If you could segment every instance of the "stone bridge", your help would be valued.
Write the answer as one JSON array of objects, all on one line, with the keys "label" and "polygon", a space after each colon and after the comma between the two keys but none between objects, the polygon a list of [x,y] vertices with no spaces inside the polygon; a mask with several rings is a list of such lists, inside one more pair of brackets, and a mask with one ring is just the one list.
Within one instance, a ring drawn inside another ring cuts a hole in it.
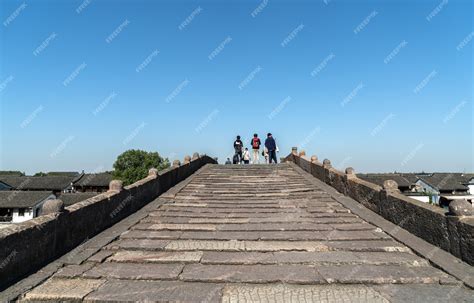
[{"label": "stone bridge", "polygon": [[[468,257],[459,252],[459,258],[438,247],[437,243],[431,244],[412,233],[384,218],[368,204],[374,197],[361,202],[348,184],[356,178],[350,170],[342,176],[345,189],[329,186],[336,178],[328,160],[323,163],[290,154],[286,163],[275,165],[215,165],[211,158],[188,159],[183,166],[176,162],[174,168],[163,173],[152,171],[148,178],[130,187],[123,188],[118,184],[102,198],[88,201],[59,213],[48,214],[57,226],[60,219],[80,210],[83,215],[92,215],[86,209],[109,200],[110,206],[95,209],[99,216],[87,221],[67,222],[63,229],[81,229],[83,224],[98,225],[97,220],[110,221],[95,229],[79,233],[85,240],[65,254],[44,259],[45,266],[23,273],[23,278],[9,284],[0,295],[0,299],[26,302],[49,301],[126,302],[136,301],[159,302],[428,302],[474,302],[474,272]],[[63,235],[56,229],[50,230],[43,219],[24,229],[15,231],[15,235],[3,235],[0,243],[16,243],[21,240],[26,241],[38,224],[45,225],[38,231],[55,233],[58,241],[66,241],[78,232],[70,231]],[[9,263],[19,266],[13,259],[30,260],[20,246],[15,246],[18,251],[2,268],[12,274],[16,268],[8,268]],[[133,207],[127,205],[138,199],[141,190],[148,192],[139,199],[149,202]],[[388,197],[397,193],[373,187],[379,193]],[[106,211],[115,215],[124,212],[121,218],[111,221],[111,216],[103,215]],[[31,244],[30,249],[49,250],[39,244]],[[472,229],[467,231],[469,239],[462,241],[472,241]],[[70,246],[54,242],[66,251]],[[456,217],[457,224],[462,221],[472,219]],[[114,196],[121,196],[121,200],[114,201]]]}]

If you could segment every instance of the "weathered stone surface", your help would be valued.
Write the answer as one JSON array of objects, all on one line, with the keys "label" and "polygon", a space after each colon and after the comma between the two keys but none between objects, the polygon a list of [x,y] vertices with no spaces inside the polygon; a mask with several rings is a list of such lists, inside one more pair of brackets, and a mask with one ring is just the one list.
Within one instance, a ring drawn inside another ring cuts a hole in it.
[{"label": "weathered stone surface", "polygon": [[220,302],[221,295],[221,291],[224,285],[220,284],[184,282],[170,281],[133,281],[127,280],[123,281],[117,280],[113,280],[106,283],[96,291],[86,297],[86,302],[99,302],[110,301],[117,302],[119,301],[134,302]]},{"label": "weathered stone surface", "polygon": [[147,263],[143,264],[127,263],[106,262],[97,265],[83,274],[83,277],[88,278],[108,278],[140,280],[157,280],[177,278],[183,267],[181,264],[155,264]]},{"label": "weathered stone surface", "polygon": [[318,272],[325,278],[328,283],[368,283],[372,284],[403,283],[433,283],[454,284],[458,283],[457,280],[435,268],[426,266],[422,267],[394,266],[392,265],[353,265],[323,266],[318,267]]},{"label": "weathered stone surface", "polygon": [[81,276],[84,272],[88,270],[94,266],[94,263],[83,263],[85,264],[77,265],[68,265],[62,268],[56,273],[54,275],[55,278],[73,278]]},{"label": "weathered stone surface", "polygon": [[29,292],[25,295],[24,300],[26,302],[34,302],[46,300],[66,301],[67,300],[82,300],[87,295],[102,285],[106,281],[102,279],[96,279],[92,280],[88,279],[50,279],[43,284]]},{"label": "weathered stone surface", "polygon": [[207,224],[154,224],[149,227],[149,229],[156,230],[206,230],[211,231],[216,230],[216,226],[215,225]]},{"label": "weathered stone surface", "polygon": [[110,244],[105,248],[114,250],[125,249],[137,250],[141,249],[148,250],[159,250],[164,248],[171,241],[167,240],[145,239],[121,239]]},{"label": "weathered stone surface", "polygon": [[224,287],[222,303],[247,302],[289,302],[293,303],[306,302],[332,302],[336,303],[355,302],[382,303],[390,302],[371,288],[362,285],[334,286],[306,285],[297,285],[276,284],[272,285],[233,285]]},{"label": "weathered stone surface", "polygon": [[113,254],[113,252],[112,251],[102,250],[92,256],[87,259],[87,262],[92,262],[99,263],[103,262],[106,258]]},{"label": "weathered stone surface", "polygon": [[228,251],[238,251],[245,250],[245,243],[242,241],[204,241],[182,240],[172,241],[166,246],[166,250],[207,250]]},{"label": "weathered stone surface", "polygon": [[362,251],[385,252],[410,252],[409,248],[401,244],[401,243],[390,240],[376,240],[370,241],[361,240],[357,241],[331,241],[323,242],[332,250],[339,250]]},{"label": "weathered stone surface", "polygon": [[427,261],[413,254],[405,253],[364,252],[349,252],[345,251],[329,252],[311,252],[293,251],[289,252],[285,251],[269,252],[219,252],[205,251],[201,261],[202,264],[317,264],[321,265],[356,264],[386,265],[399,264],[414,266],[430,266]]},{"label": "weathered stone surface", "polygon": [[65,207],[63,201],[59,199],[51,199],[53,200],[49,200],[44,203],[42,209],[42,214],[45,215],[50,214],[63,212]]},{"label": "weathered stone surface", "polygon": [[[120,229],[106,236],[102,241],[92,240],[93,245],[69,255],[84,256],[69,264],[75,265],[53,270],[55,278],[72,280],[101,279],[107,282],[87,293],[85,300],[89,302],[146,301],[236,301],[263,302],[274,300],[283,302],[320,301],[374,302],[404,298],[391,289],[375,288],[379,285],[430,285],[452,290],[452,286],[462,288],[455,279],[430,265],[428,261],[413,254],[407,246],[393,240],[395,226],[368,217],[327,186],[313,183],[314,178],[289,165],[262,166],[209,166],[191,179],[176,186],[166,195],[158,199],[160,203],[145,206],[146,212],[137,219],[130,221],[125,229]],[[332,185],[346,190],[347,183],[356,182],[334,169],[314,168],[321,164],[301,159],[307,171],[313,174],[320,174]],[[450,228],[461,234],[468,234],[469,217],[452,217]],[[167,175],[177,175],[176,171],[167,170],[152,180],[162,180]],[[388,199],[378,196],[367,199],[379,206]],[[116,206],[128,195],[126,186],[123,197],[110,202]],[[196,164],[192,162],[179,167],[179,170]],[[465,265],[457,263],[457,272]],[[461,248],[461,242],[451,242]],[[419,291],[431,292],[429,287]],[[437,251],[430,260],[439,256]],[[111,198],[122,194],[112,193]],[[141,194],[134,189],[133,195]]]},{"label": "weathered stone surface", "polygon": [[449,210],[452,215],[459,216],[473,216],[474,214],[474,208],[471,203],[470,203],[466,200],[454,200],[456,201],[452,201],[449,205]]},{"label": "weathered stone surface", "polygon": [[119,251],[109,258],[108,261],[115,262],[143,263],[156,263],[179,262],[199,262],[204,252],[197,251],[173,252],[161,252],[139,251]]},{"label": "weathered stone surface", "polygon": [[178,239],[184,233],[181,231],[158,231],[138,230],[131,230],[121,235],[122,240],[123,239],[131,239],[129,238],[136,239]]},{"label": "weathered stone surface", "polygon": [[314,267],[305,265],[281,265],[277,266],[273,265],[211,265],[191,264],[185,266],[179,279],[186,281],[226,282],[261,283],[273,283],[277,282],[294,283],[319,284],[325,283]]},{"label": "weathered stone surface", "polygon": [[388,284],[384,285],[379,285],[372,287],[391,302],[395,303],[418,302],[438,302],[442,303],[447,302],[473,302],[473,295],[472,290],[466,288],[458,285],[448,285],[426,284],[414,284],[410,285],[406,284]]}]

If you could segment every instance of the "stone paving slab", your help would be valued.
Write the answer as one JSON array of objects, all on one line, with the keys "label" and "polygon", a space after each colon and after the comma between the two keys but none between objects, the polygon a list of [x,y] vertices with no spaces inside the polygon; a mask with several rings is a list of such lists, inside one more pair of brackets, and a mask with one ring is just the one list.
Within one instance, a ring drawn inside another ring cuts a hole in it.
[{"label": "stone paving slab", "polygon": [[439,270],[429,266],[417,266],[413,267],[407,266],[385,265],[370,265],[366,264],[360,265],[352,265],[324,266],[318,267],[318,272],[325,278],[328,283],[340,283],[347,284],[351,283],[388,284],[392,284],[429,283],[454,284],[460,283],[456,279]]},{"label": "stone paving slab", "polygon": [[154,250],[158,250],[162,249],[167,246],[171,242],[168,240],[146,239],[121,239],[111,243],[104,248],[112,250],[127,249],[137,249]]},{"label": "stone paving slab", "polygon": [[107,281],[103,279],[50,279],[40,286],[25,295],[24,301],[29,302],[36,302],[40,300],[63,301],[81,300],[90,293]]},{"label": "stone paving slab", "polygon": [[168,280],[177,278],[183,268],[183,264],[160,264],[144,263],[140,264],[134,263],[120,263],[106,262],[101,264],[100,264],[85,272],[82,276],[85,278],[90,278],[94,279],[103,278],[129,279],[134,280]]},{"label": "stone paving slab", "polygon": [[149,281],[109,280],[97,290],[91,293],[85,298],[85,302],[177,302],[221,302],[222,288],[225,286],[221,284],[203,283],[195,283],[172,281]]},{"label": "stone paving slab", "polygon": [[106,260],[112,262],[142,263],[163,263],[180,262],[184,263],[195,262],[199,262],[204,252],[198,251],[172,252],[161,252],[139,251],[119,251]]},{"label": "stone paving slab", "polygon": [[352,264],[353,265],[367,264],[372,265],[387,265],[400,264],[412,266],[429,266],[428,261],[409,253],[396,253],[374,252],[349,252],[345,251],[331,252],[305,252],[297,251],[287,252],[283,251],[273,252],[222,252],[204,251],[202,257],[201,264],[243,264],[247,265],[254,264],[307,264],[330,265]]},{"label": "stone paving slab", "polygon": [[221,265],[213,265],[191,264],[185,266],[179,278],[184,281],[226,282],[264,283],[273,283],[278,282],[293,283],[318,284],[325,283],[325,280],[320,276],[315,268],[310,265]]},{"label": "stone paving slab", "polygon": [[376,291],[366,286],[328,286],[306,285],[294,285],[277,284],[273,285],[236,285],[226,286],[223,291],[222,303],[247,302],[287,302],[291,303],[308,302],[325,302],[338,303],[353,302],[386,303],[390,302]]}]

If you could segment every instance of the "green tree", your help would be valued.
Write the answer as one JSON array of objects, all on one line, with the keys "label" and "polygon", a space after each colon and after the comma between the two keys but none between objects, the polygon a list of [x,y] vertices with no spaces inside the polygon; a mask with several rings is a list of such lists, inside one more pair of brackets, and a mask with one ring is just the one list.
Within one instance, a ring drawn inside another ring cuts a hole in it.
[{"label": "green tree", "polygon": [[146,177],[150,168],[156,168],[160,170],[167,168],[170,166],[169,160],[160,156],[158,152],[148,152],[141,150],[128,150],[118,156],[113,166],[114,170],[113,174],[114,178],[124,181],[124,185],[128,185]]}]

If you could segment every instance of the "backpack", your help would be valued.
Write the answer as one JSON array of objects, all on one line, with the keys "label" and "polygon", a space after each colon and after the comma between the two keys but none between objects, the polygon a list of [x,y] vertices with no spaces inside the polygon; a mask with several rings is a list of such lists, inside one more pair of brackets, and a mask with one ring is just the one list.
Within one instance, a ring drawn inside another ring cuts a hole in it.
[{"label": "backpack", "polygon": [[252,145],[253,148],[255,149],[259,149],[260,144],[259,143],[259,139],[257,138],[253,138]]},{"label": "backpack", "polygon": [[241,142],[237,141],[235,143],[235,149],[237,152],[241,152],[242,150],[242,146]]}]

